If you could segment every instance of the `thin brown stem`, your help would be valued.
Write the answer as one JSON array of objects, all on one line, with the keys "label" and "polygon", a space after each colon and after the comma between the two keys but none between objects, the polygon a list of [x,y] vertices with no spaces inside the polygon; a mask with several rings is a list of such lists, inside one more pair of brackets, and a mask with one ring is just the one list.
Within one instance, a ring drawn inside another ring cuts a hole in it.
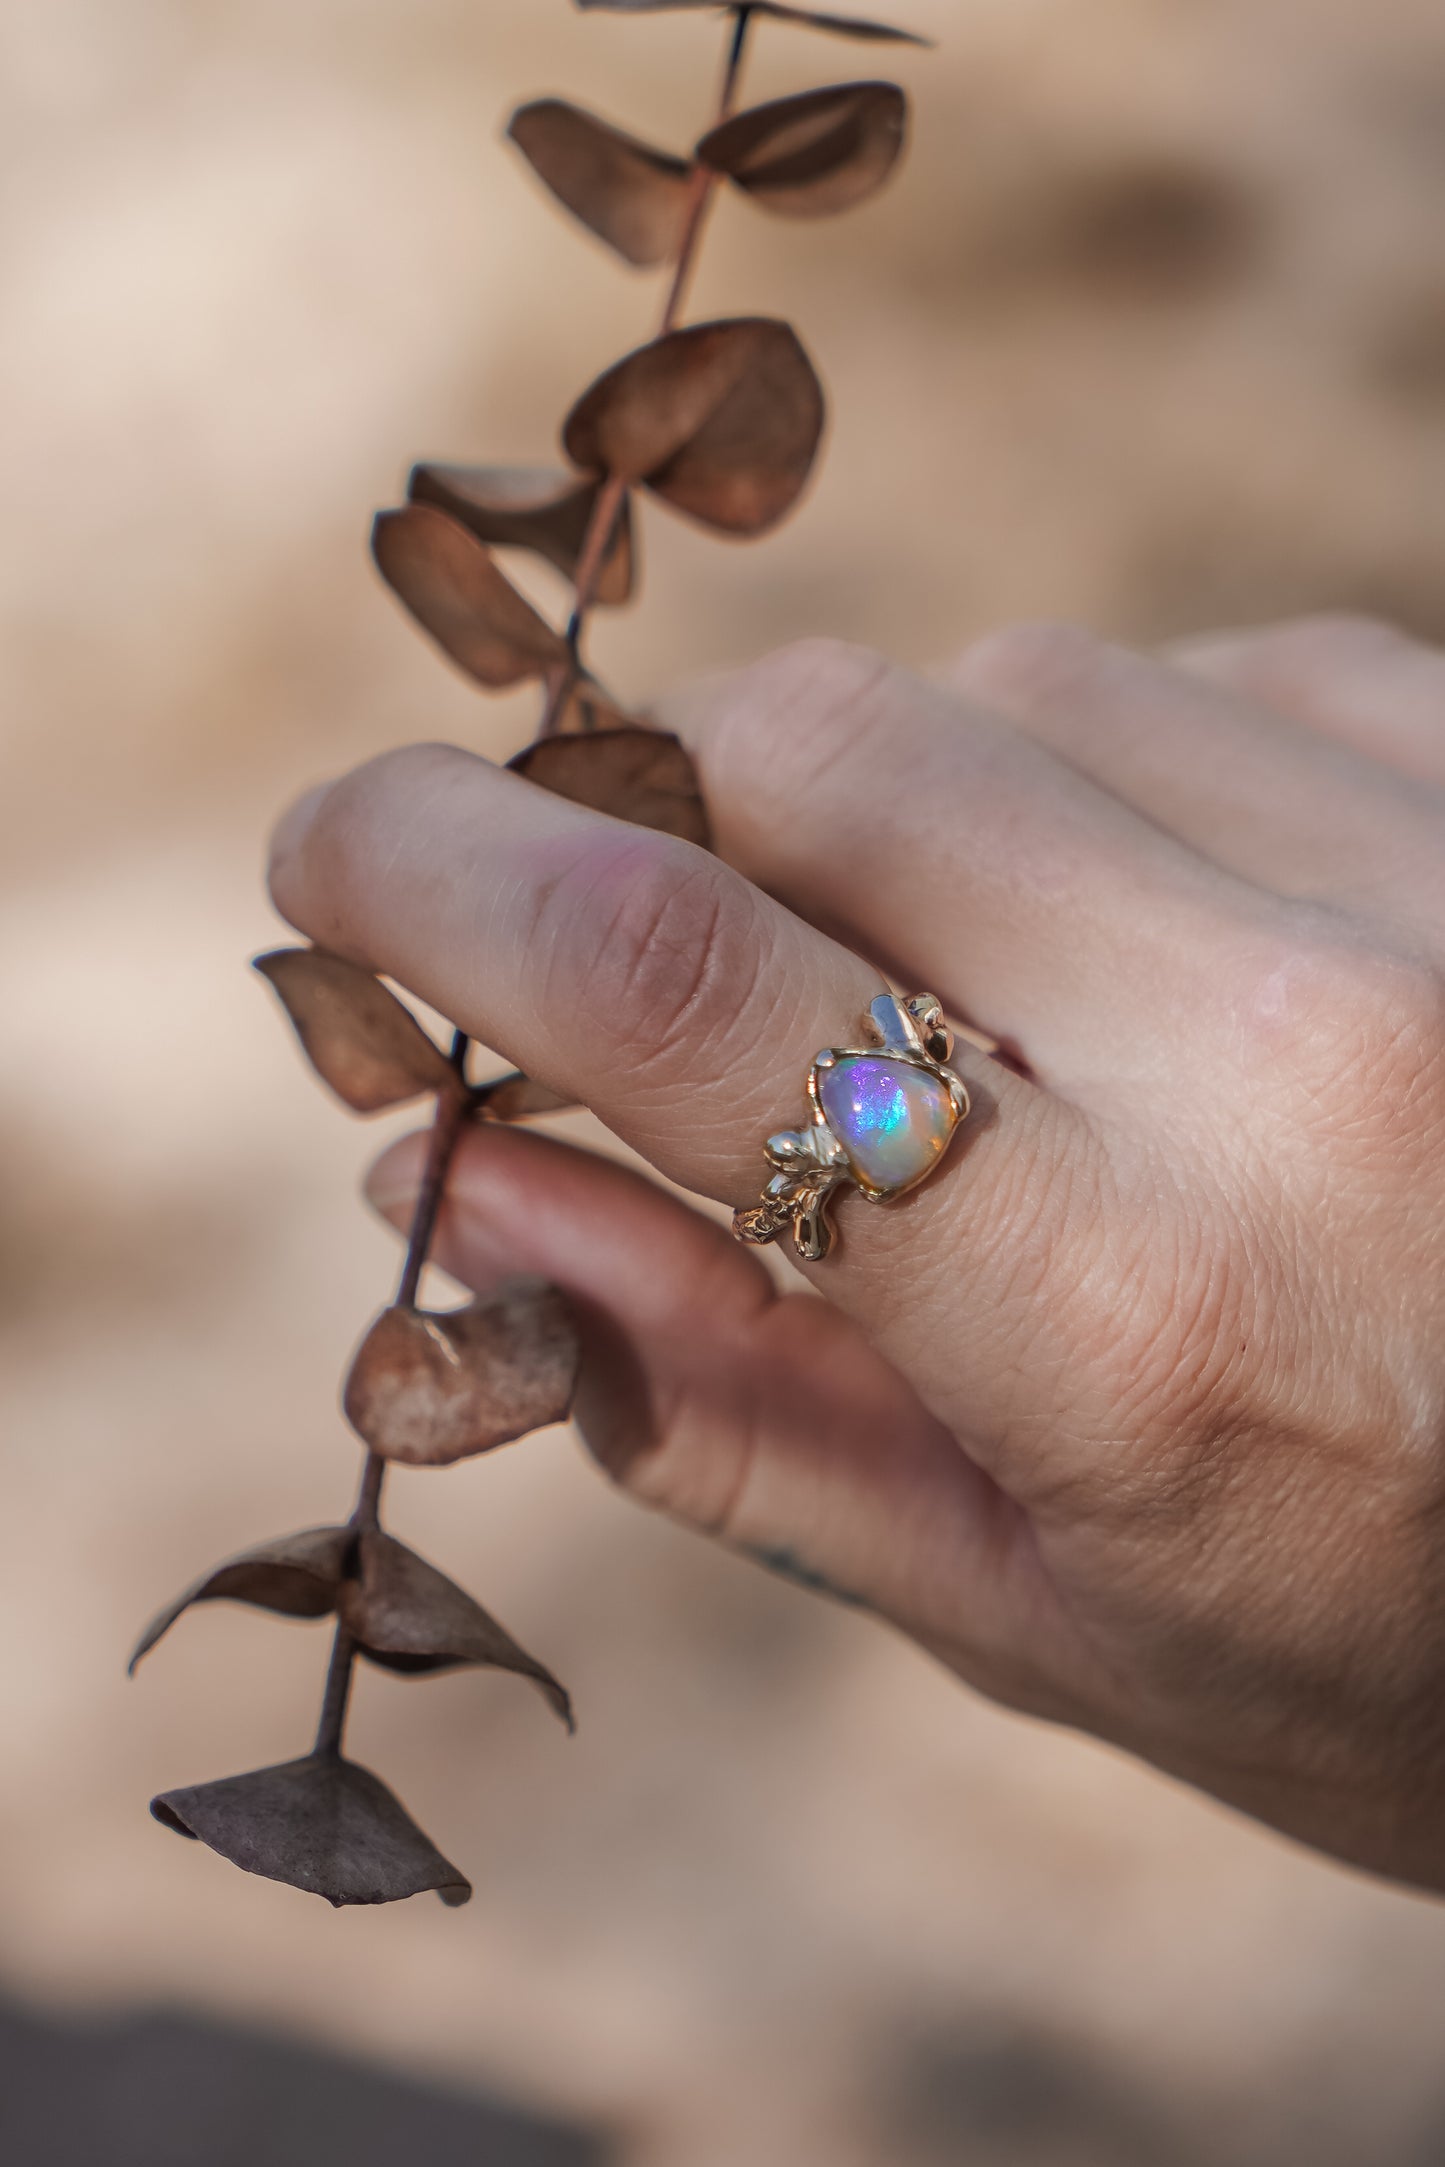
[{"label": "thin brown stem", "polygon": [[543,712],[538,729],[538,736],[549,737],[557,733],[568,697],[576,683],[579,672],[578,659],[574,650],[565,662],[555,666],[546,673]]},{"label": "thin brown stem", "polygon": [[374,1530],[379,1523],[379,1509],[387,1462],[378,1453],[370,1452],[366,1456],[356,1502],[348,1524],[358,1530]]},{"label": "thin brown stem", "polygon": [[[670,288],[661,319],[659,336],[675,328],[695,264],[718,176],[702,164],[694,163],[683,231]],[[736,16],[712,127],[718,126],[732,114],[741,77],[752,10],[742,5]]]},{"label": "thin brown stem", "polygon": [[580,665],[574,651],[570,664],[550,673],[547,680],[545,701],[537,732],[538,738],[548,738],[558,733],[564,709],[580,675]]},{"label": "thin brown stem", "polygon": [[[470,1107],[465,1072],[469,1042],[466,1032],[455,1031],[449,1056],[456,1080],[453,1087],[438,1094],[425,1171],[412,1222],[395,1307],[414,1308],[421,1275],[430,1248],[451,1159]],[[335,1633],[314,1751],[321,1753],[340,1753],[357,1643],[341,1624]],[[366,1456],[361,1481],[349,1525],[359,1531],[376,1529],[387,1462],[373,1451]]]},{"label": "thin brown stem", "polygon": [[453,1152],[470,1108],[464,1073],[468,1042],[465,1032],[455,1032],[449,1058],[456,1075],[456,1084],[438,1095],[426,1164],[409,1235],[408,1246],[393,1306],[414,1310],[422,1270],[427,1258]]},{"label": "thin brown stem", "polygon": [[600,489],[576,567],[574,602],[566,636],[574,651],[587,614],[593,606],[625,503],[627,484],[624,477],[610,474]]},{"label": "thin brown stem", "polygon": [[588,614],[594,605],[601,580],[626,503],[627,481],[621,476],[609,475],[599,489],[584,537],[574,576],[574,600],[566,635],[569,648],[569,662],[548,674],[544,711],[537,734],[546,738],[558,732],[566,703],[583,673],[578,647]]},{"label": "thin brown stem", "polygon": [[341,1750],[357,1645],[351,1633],[338,1623],[334,1637],[314,1747],[314,1754],[339,1755]]},{"label": "thin brown stem", "polygon": [[718,107],[713,126],[719,125],[732,115],[740,82],[753,10],[750,4],[741,4],[737,8],[720,91]]},{"label": "thin brown stem", "polygon": [[[568,699],[584,670],[578,649],[626,501],[627,483],[623,477],[608,474],[600,488],[587,525],[574,576],[574,600],[567,631],[571,663],[549,674],[539,737],[556,735]],[[660,338],[675,328],[696,260],[718,176],[700,163],[695,163],[673,275],[656,335]],[[744,3],[736,11],[712,126],[720,125],[733,112],[745,58],[752,8]]]},{"label": "thin brown stem", "polygon": [[708,168],[696,163],[692,170],[681,243],[660,324],[659,335],[664,335],[675,328],[694,264],[716,178]]}]

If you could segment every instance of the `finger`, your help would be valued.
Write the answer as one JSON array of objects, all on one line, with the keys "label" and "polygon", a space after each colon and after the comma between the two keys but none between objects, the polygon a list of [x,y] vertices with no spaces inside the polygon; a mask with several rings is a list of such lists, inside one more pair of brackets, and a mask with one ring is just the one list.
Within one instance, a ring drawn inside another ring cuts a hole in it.
[{"label": "finger", "polygon": [[876,970],[783,911],[710,856],[690,845],[593,814],[466,753],[432,745],[385,756],[298,803],[276,832],[271,867],[272,894],[286,918],[320,944],[387,973],[544,1083],[583,1101],[672,1178],[734,1203],[756,1194],[759,1141],[782,1093],[796,1090],[813,1051],[850,1027],[884,986]]},{"label": "finger", "polygon": [[1006,716],[1020,730],[1225,870],[1280,895],[1349,904],[1416,930],[1445,927],[1440,808],[1392,769],[1183,669],[1104,643],[1069,627],[1031,626],[993,635],[969,650],[948,671],[948,682]]},{"label": "finger", "polygon": [[1129,807],[997,717],[858,649],[809,641],[749,669],[691,687],[664,704],[663,719],[686,739],[699,762],[719,850],[754,881],[876,958],[893,976],[921,978],[947,1005],[1024,1052],[1034,1073],[1063,1095],[1088,1103],[1099,1087],[1115,1097],[1122,1074],[1141,1058],[1153,1072],[1160,1044],[1189,1045],[1199,1022],[1194,987],[1229,935],[1248,940],[1272,914],[1264,897],[1236,887]]},{"label": "finger", "polygon": [[[427,746],[368,763],[280,828],[271,876],[278,907],[313,940],[391,976],[546,1084],[589,1105],[612,1130],[678,1183],[736,1205],[755,1201],[768,1174],[763,1139],[806,1114],[805,1077],[819,1047],[857,1042],[858,1022],[880,985],[874,970],[693,845],[596,816],[462,752]],[[1116,1193],[1095,1128],[1043,1091],[980,1057],[972,1063],[980,1110],[935,1178],[885,1209],[848,1195],[839,1207],[841,1252],[825,1266],[828,1287],[954,1429],[979,1421],[1001,1435],[1012,1401],[1039,1381],[1004,1344],[1028,1323],[1018,1283],[1086,1282],[1104,1222],[1069,1208],[1084,1193]],[[946,1320],[964,1303],[968,1326],[961,1341]]]},{"label": "finger", "polygon": [[[719,1228],[627,1169],[553,1141],[494,1128],[467,1135],[454,1158],[433,1254],[463,1284],[483,1291],[509,1271],[537,1272],[563,1287],[576,1302],[584,1331],[584,1363],[575,1416],[591,1452],[628,1493],[814,1587],[879,1612],[949,1654],[975,1683],[1015,1703],[1042,1707],[1051,1692],[1041,1682],[1076,1662],[1021,1515],[833,1307],[809,1294],[779,1295],[760,1263]],[[367,1196],[401,1230],[409,1224],[425,1157],[425,1138],[412,1137],[389,1149],[368,1177]]]},{"label": "finger", "polygon": [[1169,652],[1176,666],[1271,709],[1312,730],[1426,783],[1445,787],[1445,652],[1410,638],[1387,624],[1363,617],[1319,615],[1253,631],[1228,632],[1177,643]]}]

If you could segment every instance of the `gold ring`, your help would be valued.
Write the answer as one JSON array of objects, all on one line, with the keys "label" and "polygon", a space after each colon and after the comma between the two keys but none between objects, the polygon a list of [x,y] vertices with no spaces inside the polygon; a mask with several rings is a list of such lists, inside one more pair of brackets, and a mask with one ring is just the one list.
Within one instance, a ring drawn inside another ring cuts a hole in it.
[{"label": "gold ring", "polygon": [[806,1082],[811,1114],[806,1127],[769,1136],[764,1150],[775,1171],[756,1205],[734,1212],[733,1231],[739,1240],[760,1245],[775,1241],[790,1228],[798,1256],[814,1263],[827,1255],[833,1239],[827,1210],[837,1189],[849,1184],[872,1202],[888,1201],[912,1189],[933,1171],[971,1107],[963,1081],[947,1065],[954,1044],[937,998],[922,993],[903,1002],[888,994],[873,1000],[863,1025],[871,1046],[826,1049],[816,1056]]}]

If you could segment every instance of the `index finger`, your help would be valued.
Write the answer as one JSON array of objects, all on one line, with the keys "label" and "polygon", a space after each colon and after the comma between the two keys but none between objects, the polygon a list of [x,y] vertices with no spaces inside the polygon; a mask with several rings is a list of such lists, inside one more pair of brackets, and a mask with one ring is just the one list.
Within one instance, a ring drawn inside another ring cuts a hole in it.
[{"label": "index finger", "polygon": [[[697,847],[592,814],[464,752],[433,746],[383,756],[298,807],[277,832],[270,879],[279,909],[311,939],[389,975],[548,1085],[578,1098],[668,1177],[735,1206],[755,1200],[769,1173],[762,1140],[802,1117],[807,1069],[819,1048],[856,1042],[860,1018],[883,987],[875,970]],[[986,1110],[923,1188],[887,1207],[844,1199],[836,1259],[819,1268],[829,1295],[860,1318],[940,1413],[955,1421],[970,1332],[985,1335],[1000,1306],[1016,1305],[1017,1275],[1081,1270],[1061,1201],[1098,1158],[1094,1135],[1072,1108],[967,1048],[958,1057]],[[969,1381],[969,1414],[986,1411],[987,1383],[975,1367]],[[966,1328],[939,1328],[962,1307]]]}]

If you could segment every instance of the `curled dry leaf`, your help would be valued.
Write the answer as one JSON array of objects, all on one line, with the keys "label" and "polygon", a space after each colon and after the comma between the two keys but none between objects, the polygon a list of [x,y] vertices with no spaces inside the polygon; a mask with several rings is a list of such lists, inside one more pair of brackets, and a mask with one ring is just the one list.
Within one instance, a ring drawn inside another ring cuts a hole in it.
[{"label": "curled dry leaf", "polygon": [[472,1894],[470,1882],[444,1858],[387,1787],[370,1771],[339,1756],[322,1753],[214,1782],[165,1792],[150,1802],[154,1818],[177,1833],[198,1840],[244,1870],[326,1898],[334,1906],[386,1903],[433,1890],[451,1907],[466,1903]]},{"label": "curled dry leaf", "polygon": [[[483,543],[531,550],[573,580],[600,484],[569,469],[473,466],[426,462],[414,466],[408,481],[409,500],[437,508],[455,518]],[[600,573],[595,600],[606,605],[624,604],[631,594],[634,576],[634,549],[630,508],[625,502],[615,522],[608,555]]]},{"label": "curled dry leaf", "polygon": [[[862,41],[906,43],[926,47],[933,42],[919,35],[876,20],[816,11],[783,4],[781,0],[745,0],[747,12],[819,31]],[[579,8],[635,13],[674,11],[717,10],[726,0],[576,0]],[[744,0],[735,0],[728,12],[742,13]]]},{"label": "curled dry leaf", "polygon": [[520,1072],[512,1071],[473,1087],[471,1104],[480,1118],[504,1122],[511,1122],[567,1109],[577,1105],[576,1100],[553,1090]]},{"label": "curled dry leaf", "polygon": [[551,792],[600,812],[709,848],[710,834],[698,776],[690,755],[673,734],[633,727],[578,736],[558,736],[538,740],[509,761],[509,767]]},{"label": "curled dry leaf", "polygon": [[143,1634],[128,1664],[130,1673],[188,1608],[197,1603],[226,1599],[248,1604],[284,1615],[312,1619],[327,1615],[335,1608],[337,1593],[355,1537],[350,1528],[331,1526],[311,1529],[265,1542],[229,1560],[201,1578],[154,1619]]},{"label": "curled dry leaf", "polygon": [[758,535],[790,511],[808,477],[822,431],[825,400],[816,373],[792,327],[775,319],[743,318],[703,324],[667,334],[628,355],[595,382],[575,405],[564,426],[564,446],[578,467],[639,482],[704,524],[738,535]]},{"label": "curled dry leaf", "polygon": [[423,628],[453,661],[479,682],[493,689],[504,689],[568,663],[568,649],[560,633],[548,625],[500,571],[486,547],[459,520],[429,504],[412,504],[379,514],[373,525],[372,552],[383,577]]},{"label": "curled dry leaf", "polygon": [[574,1728],[569,1696],[554,1675],[522,1649],[468,1593],[416,1553],[379,1530],[367,1530],[359,1536],[354,1576],[342,1583],[338,1615],[372,1662],[398,1672],[417,1676],[464,1667],[492,1667],[515,1673],[534,1681],[570,1731]]},{"label": "curled dry leaf", "polygon": [[352,1110],[370,1114],[453,1084],[457,1080],[444,1054],[400,1001],[373,974],[344,959],[313,948],[287,948],[253,958],[253,966],[276,990],[316,1073]]},{"label": "curled dry leaf", "polygon": [[195,1603],[229,1599],[294,1617],[316,1619],[336,1611],[367,1659],[396,1672],[419,1674],[471,1666],[498,1667],[532,1679],[571,1728],[570,1700],[558,1681],[457,1585],[409,1549],[380,1532],[340,1525],[313,1529],[264,1543],[213,1570],[158,1616],[143,1635],[128,1665],[131,1672],[187,1609]]},{"label": "curled dry leaf", "polygon": [[634,266],[652,266],[671,260],[677,252],[687,220],[691,169],[687,161],[652,147],[575,105],[554,98],[526,104],[514,113],[507,131],[544,183],[570,212]]},{"label": "curled dry leaf", "polygon": [[699,161],[730,179],[768,209],[798,217],[825,216],[851,208],[875,192],[890,175],[903,149],[908,102],[898,85],[877,81],[838,85],[775,101],[737,114],[705,136],[696,148]]},{"label": "curled dry leaf", "polygon": [[418,1465],[444,1465],[488,1450],[567,1417],[581,1354],[572,1311],[560,1291],[540,1279],[517,1276],[456,1311],[441,1313],[391,1307],[378,1316],[356,1351],[342,1401],[348,1419],[371,1449],[386,1459]]}]

